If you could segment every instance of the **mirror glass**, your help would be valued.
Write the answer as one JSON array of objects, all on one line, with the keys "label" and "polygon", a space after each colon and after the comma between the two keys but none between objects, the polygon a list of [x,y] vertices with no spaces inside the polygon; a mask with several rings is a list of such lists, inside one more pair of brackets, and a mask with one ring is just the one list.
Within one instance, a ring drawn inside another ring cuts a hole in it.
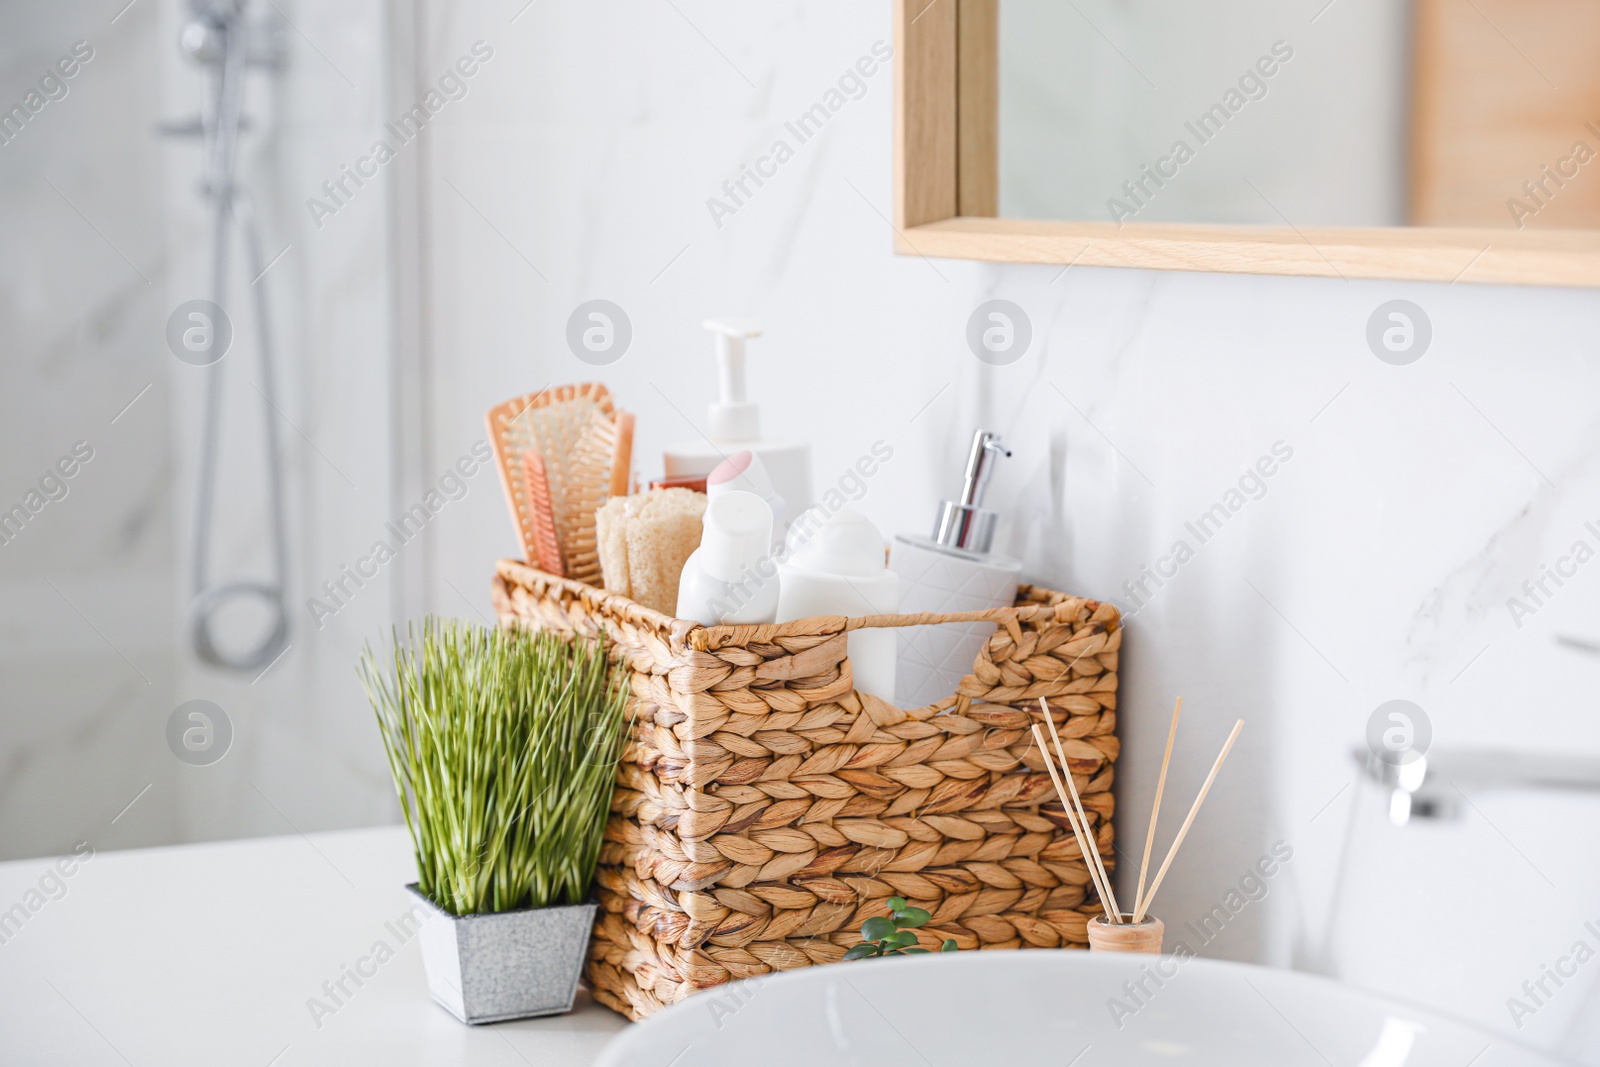
[{"label": "mirror glass", "polygon": [[1600,224],[1600,167],[1592,166],[1600,144],[1600,6],[1589,0],[1225,0],[1197,4],[1165,0],[998,0],[998,186],[1001,217],[1087,221],[1332,226],[1420,225],[1587,228]]}]

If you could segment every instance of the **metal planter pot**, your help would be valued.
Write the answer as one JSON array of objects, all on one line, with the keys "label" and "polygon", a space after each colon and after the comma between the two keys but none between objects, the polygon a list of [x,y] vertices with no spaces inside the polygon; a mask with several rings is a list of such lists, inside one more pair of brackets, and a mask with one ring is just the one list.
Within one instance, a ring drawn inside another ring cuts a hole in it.
[{"label": "metal planter pot", "polygon": [[465,1023],[476,1024],[564,1013],[572,1009],[597,909],[597,903],[524,909],[510,912],[454,916],[437,907],[411,884],[406,887],[420,903],[424,918],[418,935],[432,998]]}]

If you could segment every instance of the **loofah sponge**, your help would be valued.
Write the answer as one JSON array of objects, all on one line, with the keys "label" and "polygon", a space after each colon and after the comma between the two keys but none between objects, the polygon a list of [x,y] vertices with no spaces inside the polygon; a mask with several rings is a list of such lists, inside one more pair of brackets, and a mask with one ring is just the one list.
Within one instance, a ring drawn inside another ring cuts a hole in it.
[{"label": "loofah sponge", "polygon": [[683,488],[668,488],[608,500],[595,514],[598,553],[605,588],[669,616],[675,614],[680,576],[687,558],[699,545],[707,496]]}]

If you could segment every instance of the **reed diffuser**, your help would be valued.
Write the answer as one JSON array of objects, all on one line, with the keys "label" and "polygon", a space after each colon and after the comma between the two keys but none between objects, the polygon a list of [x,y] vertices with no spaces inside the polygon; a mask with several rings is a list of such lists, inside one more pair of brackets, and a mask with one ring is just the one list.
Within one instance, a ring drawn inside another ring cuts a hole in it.
[{"label": "reed diffuser", "polygon": [[1147,891],[1145,883],[1182,702],[1179,696],[1174,709],[1146,836],[1133,911],[1126,914],[1119,908],[1109,876],[1080,797],[1046,700],[1039,698],[1042,718],[1050,733],[1056,755],[1053,759],[1038,724],[1031,730],[1101,902],[1103,914],[1092,917],[1086,927],[1091,950],[1158,954],[1161,950],[1165,927],[1160,919],[1148,915],[1148,909],[1245,722],[1237,719]]}]

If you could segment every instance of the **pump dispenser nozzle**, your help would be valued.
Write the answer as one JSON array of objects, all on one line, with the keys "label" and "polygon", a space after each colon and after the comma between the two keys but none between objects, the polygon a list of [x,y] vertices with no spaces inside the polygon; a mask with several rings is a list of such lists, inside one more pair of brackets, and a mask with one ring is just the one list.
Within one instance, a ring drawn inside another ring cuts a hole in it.
[{"label": "pump dispenser nozzle", "polygon": [[702,326],[715,335],[719,380],[719,400],[709,406],[710,437],[717,441],[753,441],[760,438],[759,410],[756,404],[748,400],[745,373],[745,341],[762,335],[759,324],[749,320],[707,319]]},{"label": "pump dispenser nozzle", "polygon": [[[762,336],[762,328],[755,322],[732,317],[715,317],[704,320],[703,327],[714,335],[719,387],[707,409],[708,417],[699,434],[689,440],[670,445],[663,450],[664,472],[667,478],[704,478],[731,456],[747,450],[767,470],[774,493],[786,507],[788,517],[796,516],[810,506],[814,498],[811,480],[809,446],[802,441],[764,438],[754,384],[746,376],[746,350],[748,339]],[[780,518],[773,533],[781,539],[786,530],[786,523]]]},{"label": "pump dispenser nozzle", "polygon": [[993,470],[994,460],[1012,455],[997,434],[979,429],[974,435],[966,466],[960,501],[942,501],[932,539],[940,545],[981,553],[990,552],[998,514],[981,506],[982,499]]}]

